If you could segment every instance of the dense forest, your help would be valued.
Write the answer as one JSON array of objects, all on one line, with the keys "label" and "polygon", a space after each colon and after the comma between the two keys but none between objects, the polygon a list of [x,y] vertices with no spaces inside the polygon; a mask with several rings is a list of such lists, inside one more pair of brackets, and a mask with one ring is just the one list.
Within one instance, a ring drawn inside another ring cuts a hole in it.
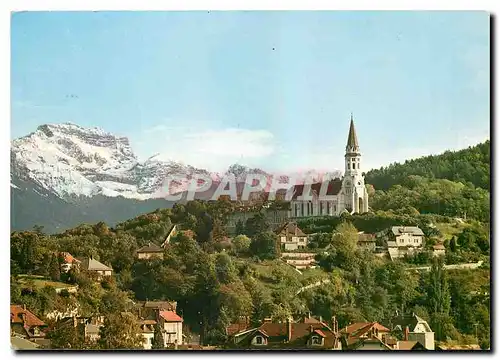
[{"label": "dense forest", "polygon": [[453,217],[473,218],[488,223],[490,216],[490,141],[486,142],[470,148],[454,152],[446,152],[440,155],[423,157],[418,159],[407,161],[403,164],[394,164],[387,167],[368,172],[365,179],[370,195],[370,207],[375,210],[391,210],[413,214],[419,213],[426,214],[438,214]]},{"label": "dense forest", "polygon": [[490,187],[490,140],[484,142],[469,148],[457,151],[448,151],[439,155],[433,155],[405,161],[403,164],[396,163],[385,167],[367,172],[365,182],[373,185],[376,190],[387,190],[394,185],[400,185],[404,183],[409,175],[417,175],[425,178],[434,179],[445,179],[456,182],[460,182],[466,185],[469,184],[489,191]]}]

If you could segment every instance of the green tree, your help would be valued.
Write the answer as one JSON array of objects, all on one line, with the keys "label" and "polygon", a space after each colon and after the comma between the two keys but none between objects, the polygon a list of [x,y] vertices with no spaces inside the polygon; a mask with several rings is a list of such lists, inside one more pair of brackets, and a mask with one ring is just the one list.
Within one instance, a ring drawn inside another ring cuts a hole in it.
[{"label": "green tree", "polygon": [[99,345],[101,349],[141,349],[143,341],[137,317],[130,313],[110,313],[105,317],[104,324],[100,330],[100,334]]},{"label": "green tree", "polygon": [[236,254],[240,255],[247,254],[250,248],[251,243],[251,239],[245,235],[237,235],[232,241],[234,248]]},{"label": "green tree", "polygon": [[249,236],[252,239],[260,234],[270,231],[270,225],[265,213],[262,210],[247,220],[245,226],[245,235]]},{"label": "green tree", "polygon": [[77,327],[71,322],[66,322],[59,323],[59,324],[54,327],[54,329],[47,334],[47,338],[49,338],[51,342],[51,348],[56,349],[73,349],[75,350],[82,349],[84,345],[84,340]]},{"label": "green tree", "polygon": [[457,237],[453,236],[450,242],[450,251],[452,252],[456,252],[457,247],[456,238]]},{"label": "green tree", "polygon": [[235,229],[235,233],[240,235],[241,234],[245,234],[245,228],[244,224],[242,220],[238,220],[236,223]]},{"label": "green tree", "polygon": [[263,232],[258,234],[254,237],[250,246],[250,250],[253,255],[257,256],[261,259],[274,259],[278,256],[277,241],[277,236],[272,232]]},{"label": "green tree", "polygon": [[444,270],[444,263],[442,258],[438,257],[439,258],[434,258],[428,278],[427,293],[427,305],[431,319],[431,326],[433,326],[437,339],[440,340],[444,338],[446,334],[452,331],[452,322],[449,316],[449,312],[451,303],[451,298],[446,273]]},{"label": "green tree", "polygon": [[152,349],[163,349],[165,343],[163,334],[163,330],[159,322],[157,322],[154,327],[154,336],[152,345]]},{"label": "green tree", "polygon": [[357,248],[358,232],[356,228],[349,222],[344,222],[337,226],[332,236],[332,246],[336,249],[338,253],[342,253],[346,255],[353,255]]},{"label": "green tree", "polygon": [[59,281],[61,277],[60,266],[58,258],[58,256],[52,254],[49,265],[49,270],[48,270],[50,278],[55,281]]}]

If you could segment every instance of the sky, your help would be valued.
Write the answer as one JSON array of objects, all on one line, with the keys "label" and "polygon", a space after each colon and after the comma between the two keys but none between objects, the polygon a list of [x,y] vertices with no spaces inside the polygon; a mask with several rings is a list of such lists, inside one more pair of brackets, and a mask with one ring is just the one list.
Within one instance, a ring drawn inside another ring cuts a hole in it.
[{"label": "sky", "polygon": [[71,122],[87,127],[99,127],[114,134],[128,137],[135,153],[142,159],[158,154],[161,159],[177,161],[220,172],[234,162],[271,171],[343,170],[345,146],[352,112],[362,154],[362,167],[367,170],[394,162],[474,145],[490,137],[490,31],[489,14],[485,12],[290,12],[22,12],[11,15],[11,139],[30,134],[41,124]]}]

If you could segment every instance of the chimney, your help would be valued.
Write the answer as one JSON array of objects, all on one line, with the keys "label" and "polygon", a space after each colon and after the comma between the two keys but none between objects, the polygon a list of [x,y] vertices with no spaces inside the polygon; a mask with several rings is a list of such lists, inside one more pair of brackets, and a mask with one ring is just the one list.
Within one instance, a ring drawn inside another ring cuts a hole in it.
[{"label": "chimney", "polygon": [[319,316],[319,321],[322,322],[323,322],[322,316]]},{"label": "chimney", "polygon": [[77,321],[76,316],[73,316],[73,326],[76,327],[77,327]]},{"label": "chimney", "polygon": [[263,322],[265,323],[269,323],[273,320],[269,317],[266,318],[265,317]]},{"label": "chimney", "polygon": [[287,323],[288,337],[288,341],[291,341],[292,337],[292,322],[290,317],[288,318],[287,319]]},{"label": "chimney", "polygon": [[313,331],[313,325],[312,326],[311,324],[309,328],[311,334]]},{"label": "chimney", "polygon": [[23,310],[26,311],[27,309],[25,304],[23,304]]},{"label": "chimney", "polygon": [[337,323],[336,316],[333,316],[332,319],[332,328],[334,333],[337,333],[338,332],[337,325],[338,325]]},{"label": "chimney", "polygon": [[408,341],[409,329],[409,328],[407,325],[405,329],[405,333],[404,337],[405,341]]}]

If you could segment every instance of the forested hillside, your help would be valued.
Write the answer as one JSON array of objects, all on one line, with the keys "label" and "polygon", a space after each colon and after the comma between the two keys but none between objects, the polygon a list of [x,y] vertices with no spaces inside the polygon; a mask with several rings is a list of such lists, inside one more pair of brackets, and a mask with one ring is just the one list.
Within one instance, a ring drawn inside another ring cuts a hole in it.
[{"label": "forested hillside", "polygon": [[370,205],[373,210],[391,210],[409,214],[436,214],[454,217],[472,218],[488,223],[490,216],[490,141],[486,142],[470,148],[454,152],[446,152],[440,155],[424,157],[407,161],[403,164],[393,164],[385,168],[368,172],[365,177],[371,194]]},{"label": "forested hillside", "polygon": [[394,164],[367,172],[365,180],[367,184],[372,184],[376,190],[388,190],[391,186],[403,183],[409,175],[416,175],[433,179],[446,179],[457,182],[469,183],[486,190],[490,190],[490,142],[489,140],[472,147],[457,151],[448,151],[439,155],[433,155],[405,161],[403,164]]},{"label": "forested hillside", "polygon": [[[487,231],[481,223],[473,222],[460,229],[453,219],[434,215],[397,215],[381,212],[351,216],[314,218],[302,221],[301,225],[307,233],[321,232],[311,238],[310,251],[316,251],[320,268],[298,273],[279,259],[276,236],[262,214],[258,214],[243,224],[240,235],[228,242],[224,229],[232,204],[222,200],[213,203],[195,201],[146,214],[119,224],[112,228],[101,222],[95,225],[83,225],[56,235],[47,235],[37,230],[11,233],[11,303],[24,304],[41,318],[50,311],[63,309],[70,303],[78,303],[83,315],[102,314],[110,318],[127,309],[130,300],[173,300],[178,302],[178,309],[190,331],[202,334],[202,343],[223,345],[227,340],[225,328],[241,316],[250,316],[253,325],[270,316],[274,321],[284,321],[290,316],[299,318],[310,313],[328,319],[336,315],[340,328],[356,321],[377,321],[387,325],[396,311],[414,312],[428,320],[439,341],[456,341],[460,343],[480,343],[485,348],[489,347],[489,268],[463,273],[442,272],[442,262],[435,262],[429,250],[417,258],[394,262],[379,258],[357,246],[358,231],[379,231],[396,224],[420,225],[426,233],[426,248],[446,237],[430,224],[444,223],[449,228],[456,227],[456,236],[444,242],[447,249],[445,263],[483,260],[489,264],[489,244]],[[101,284],[92,283],[84,272],[60,274],[56,253],[66,251],[77,257],[92,256],[113,268],[115,276]],[[180,232],[165,249],[163,260],[137,260],[135,250],[149,242],[160,244],[174,222],[180,229],[191,230],[190,234]],[[50,279],[79,285],[78,293],[57,295],[51,287],[37,287],[36,283],[22,282],[25,274],[44,276]],[[57,326],[50,336],[55,347],[65,347],[68,342],[75,348],[86,348],[72,339],[61,341]],[[433,264],[430,273],[407,272],[408,264]],[[330,284],[298,293],[302,286],[315,282],[320,279],[330,279]],[[127,347],[117,341],[116,347]],[[478,340],[474,337],[477,323]]]}]

